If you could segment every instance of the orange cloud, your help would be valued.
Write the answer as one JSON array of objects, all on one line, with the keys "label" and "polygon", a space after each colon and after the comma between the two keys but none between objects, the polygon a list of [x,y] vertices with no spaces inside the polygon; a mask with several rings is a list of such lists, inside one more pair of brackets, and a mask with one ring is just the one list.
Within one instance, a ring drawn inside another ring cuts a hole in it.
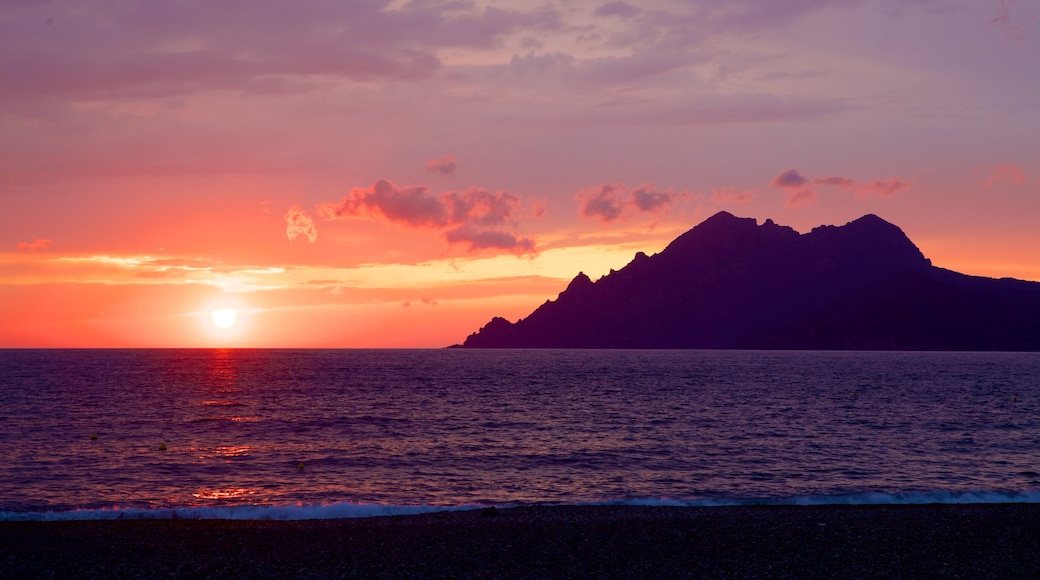
[{"label": "orange cloud", "polygon": [[298,205],[293,205],[288,211],[285,217],[286,221],[286,233],[289,240],[294,241],[298,238],[305,237],[309,243],[314,243],[317,239],[317,229],[313,220],[306,211]]},{"label": "orange cloud", "polygon": [[388,180],[379,180],[367,188],[355,188],[339,202],[322,203],[318,207],[318,214],[325,220],[336,220],[354,218],[366,218],[384,221],[415,229],[442,230],[446,241],[452,244],[465,244],[470,250],[497,249],[523,254],[534,252],[534,240],[499,230],[504,226],[518,227],[522,206],[521,199],[516,195],[502,191],[494,193],[475,187],[460,192],[448,191],[435,197],[426,186],[399,186]]},{"label": "orange cloud", "polygon": [[18,250],[23,251],[27,251],[44,250],[54,241],[50,239],[36,239],[32,242],[22,242],[17,245]]}]

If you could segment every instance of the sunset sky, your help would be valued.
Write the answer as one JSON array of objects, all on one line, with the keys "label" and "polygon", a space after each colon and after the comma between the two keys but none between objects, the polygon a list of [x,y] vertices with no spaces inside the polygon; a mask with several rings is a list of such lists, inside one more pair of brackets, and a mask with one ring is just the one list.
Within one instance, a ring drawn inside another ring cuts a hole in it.
[{"label": "sunset sky", "polygon": [[[628,263],[637,251],[659,252],[671,239],[720,210],[791,226],[801,232],[874,213],[901,227],[935,265],[977,275],[1040,280],[1040,3],[1033,0],[945,0],[427,1],[0,0],[0,347],[439,347],[459,342],[497,314],[514,321],[560,292],[579,270],[597,278]],[[209,313],[236,309],[234,325],[218,328]]]}]

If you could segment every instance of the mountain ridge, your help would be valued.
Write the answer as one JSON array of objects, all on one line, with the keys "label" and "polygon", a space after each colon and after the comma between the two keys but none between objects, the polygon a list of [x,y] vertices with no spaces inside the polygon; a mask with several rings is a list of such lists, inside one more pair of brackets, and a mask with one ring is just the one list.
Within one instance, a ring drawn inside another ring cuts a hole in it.
[{"label": "mountain ridge", "polygon": [[1040,283],[973,277],[935,267],[898,227],[871,213],[841,226],[823,225],[803,234],[767,219],[762,223],[721,211],[679,236],[653,257],[639,251],[630,263],[594,281],[581,271],[560,294],[515,323],[497,316],[458,346],[469,348],[697,348],[959,350],[1040,350]]}]

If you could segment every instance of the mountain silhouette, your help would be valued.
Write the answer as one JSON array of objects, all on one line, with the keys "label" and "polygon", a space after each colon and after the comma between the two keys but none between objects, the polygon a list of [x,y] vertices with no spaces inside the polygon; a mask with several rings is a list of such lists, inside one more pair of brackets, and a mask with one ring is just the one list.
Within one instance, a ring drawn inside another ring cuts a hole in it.
[{"label": "mountain silhouette", "polygon": [[720,212],[672,241],[663,251],[650,257],[640,251],[628,265],[595,281],[580,272],[555,300],[548,301],[515,324],[497,316],[458,346],[470,348],[655,348],[935,350],[1040,350],[1040,282],[974,277],[935,267],[897,226],[870,214],[842,226],[820,226],[805,235],[767,219],[761,226],[754,220]]}]

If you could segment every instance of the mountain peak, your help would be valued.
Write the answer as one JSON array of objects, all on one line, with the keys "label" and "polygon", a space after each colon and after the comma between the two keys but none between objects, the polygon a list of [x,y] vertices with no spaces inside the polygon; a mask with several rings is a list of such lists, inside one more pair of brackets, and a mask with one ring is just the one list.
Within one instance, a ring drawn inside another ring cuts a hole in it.
[{"label": "mountain peak", "polygon": [[1040,320],[1040,284],[973,278],[933,267],[901,229],[873,214],[866,215],[841,226],[820,226],[805,234],[766,219],[760,226],[756,220],[720,211],[675,239],[660,253],[650,256],[639,252],[629,264],[595,282],[580,271],[556,300],[548,300],[525,318],[513,323],[497,318],[466,339],[464,347],[641,348],[1003,349],[1040,351],[1040,328],[1029,321]]},{"label": "mountain peak", "polygon": [[583,272],[579,272],[577,276],[571,281],[565,291],[566,292],[579,292],[586,288],[592,287],[595,283]]},{"label": "mountain peak", "polygon": [[870,265],[883,268],[893,267],[906,268],[930,266],[930,262],[899,227],[873,214],[867,214],[842,226],[821,226],[813,229],[807,236],[815,238],[814,242],[831,255],[839,254],[845,258],[857,261],[864,267]]},{"label": "mountain peak", "polygon": [[669,244],[661,254],[684,260],[715,261],[719,259],[728,259],[737,254],[749,251],[764,244],[773,244],[786,240],[797,238],[799,234],[791,228],[777,225],[770,219],[760,226],[755,218],[739,218],[725,211],[720,211],[678,237]]}]

